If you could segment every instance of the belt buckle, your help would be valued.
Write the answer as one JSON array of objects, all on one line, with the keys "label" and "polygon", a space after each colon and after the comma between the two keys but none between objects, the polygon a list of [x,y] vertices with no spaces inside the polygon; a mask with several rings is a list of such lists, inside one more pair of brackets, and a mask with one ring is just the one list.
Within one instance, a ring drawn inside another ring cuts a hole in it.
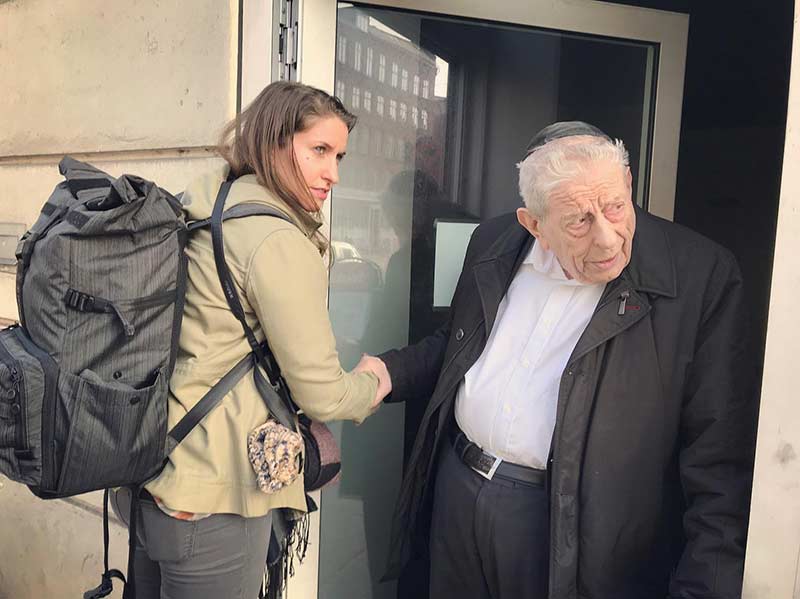
[{"label": "belt buckle", "polygon": [[[494,457],[494,461],[487,471],[484,471],[474,466],[470,467],[477,473],[488,480],[492,480],[492,479],[503,460],[497,457]],[[484,455],[491,457],[488,453],[484,452]]]}]

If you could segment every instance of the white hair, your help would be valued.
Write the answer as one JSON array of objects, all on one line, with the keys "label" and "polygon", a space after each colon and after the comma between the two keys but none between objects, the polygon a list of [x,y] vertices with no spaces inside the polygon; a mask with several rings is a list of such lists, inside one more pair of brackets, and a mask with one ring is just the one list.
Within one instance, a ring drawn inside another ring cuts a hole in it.
[{"label": "white hair", "polygon": [[521,162],[517,164],[519,171],[519,190],[526,207],[533,215],[542,218],[546,215],[548,198],[553,189],[563,183],[568,181],[585,172],[588,164],[598,161],[610,161],[624,169],[629,166],[629,154],[622,141],[618,139],[613,142],[602,137],[586,136],[572,136],[551,141],[533,151]]}]

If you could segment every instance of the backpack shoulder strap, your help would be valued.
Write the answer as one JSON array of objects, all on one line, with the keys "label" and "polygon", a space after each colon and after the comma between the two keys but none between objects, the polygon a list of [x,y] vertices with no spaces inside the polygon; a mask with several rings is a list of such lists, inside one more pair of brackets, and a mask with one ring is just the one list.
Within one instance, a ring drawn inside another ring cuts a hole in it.
[{"label": "backpack shoulder strap", "polygon": [[174,449],[199,422],[218,405],[221,400],[227,395],[253,366],[253,355],[249,354],[241,360],[210,389],[168,433],[166,454],[169,455]]},{"label": "backpack shoulder strap", "polygon": [[[242,203],[222,212],[222,221],[250,216],[269,216],[278,218],[290,223],[294,224],[288,215],[275,208],[261,204],[251,203]],[[188,223],[187,227],[189,231],[207,227],[211,225],[212,217]]]},{"label": "backpack shoulder strap", "polygon": [[[217,196],[211,218],[211,226],[212,240],[215,262],[220,282],[231,311],[240,323],[256,360],[254,371],[256,385],[271,414],[282,424],[291,430],[297,430],[293,417],[296,411],[293,406],[285,383],[282,379],[279,367],[272,353],[267,340],[262,343],[258,342],[253,331],[246,322],[244,310],[225,259],[222,226],[224,213],[228,212],[229,218],[236,218],[258,214],[277,217],[290,222],[288,216],[277,210],[258,204],[240,204],[225,212],[224,204],[233,181],[228,180],[222,184]],[[261,367],[266,373],[268,380],[264,377]]]}]

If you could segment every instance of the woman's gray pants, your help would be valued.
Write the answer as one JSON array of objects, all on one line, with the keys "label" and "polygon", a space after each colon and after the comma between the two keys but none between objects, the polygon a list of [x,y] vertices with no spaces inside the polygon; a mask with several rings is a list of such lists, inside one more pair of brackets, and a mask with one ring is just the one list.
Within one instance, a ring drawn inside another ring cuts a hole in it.
[{"label": "woman's gray pants", "polygon": [[[135,552],[135,582],[137,599],[256,599],[264,574],[271,524],[271,514],[253,519],[231,514],[217,514],[195,521],[185,521],[166,515],[150,499],[142,498],[139,502],[140,508],[137,525],[137,540]],[[111,493],[111,504],[117,515],[127,524],[130,505],[130,489],[121,488],[115,493]]]}]

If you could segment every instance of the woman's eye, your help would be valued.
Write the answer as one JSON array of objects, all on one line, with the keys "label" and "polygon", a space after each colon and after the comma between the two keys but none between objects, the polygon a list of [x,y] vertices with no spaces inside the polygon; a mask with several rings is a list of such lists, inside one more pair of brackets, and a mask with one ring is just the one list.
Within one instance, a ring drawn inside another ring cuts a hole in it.
[{"label": "woman's eye", "polygon": [[323,155],[325,152],[325,147],[323,146],[316,146],[313,151],[320,155]]}]

